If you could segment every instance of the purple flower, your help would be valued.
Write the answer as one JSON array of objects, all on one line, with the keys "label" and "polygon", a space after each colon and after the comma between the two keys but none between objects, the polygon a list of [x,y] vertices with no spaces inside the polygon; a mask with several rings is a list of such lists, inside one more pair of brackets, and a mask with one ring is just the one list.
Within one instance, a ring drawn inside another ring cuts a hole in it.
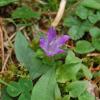
[{"label": "purple flower", "polygon": [[44,39],[44,37],[40,39],[40,47],[45,51],[46,55],[50,56],[54,56],[56,54],[62,53],[65,51],[60,48],[60,47],[66,43],[64,42],[67,42],[68,41],[70,37],[67,35],[65,35],[57,36],[56,31],[54,27],[50,27],[47,33],[47,35]]}]

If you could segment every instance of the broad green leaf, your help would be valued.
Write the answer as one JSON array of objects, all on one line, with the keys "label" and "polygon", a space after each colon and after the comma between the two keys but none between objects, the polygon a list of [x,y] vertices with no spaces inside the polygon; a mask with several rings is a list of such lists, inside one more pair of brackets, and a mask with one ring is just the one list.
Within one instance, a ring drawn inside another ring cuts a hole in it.
[{"label": "broad green leaf", "polygon": [[84,6],[90,8],[96,9],[100,10],[100,4],[99,0],[84,0],[80,3]]},{"label": "broad green leaf", "polygon": [[89,21],[94,24],[98,21],[97,15],[93,14],[92,14],[88,16]]},{"label": "broad green leaf", "polygon": [[95,49],[99,51],[100,51],[100,37],[96,38],[94,38],[92,39],[92,43]]},{"label": "broad green leaf", "polygon": [[54,100],[55,98],[55,92],[56,84],[55,73],[55,69],[53,68],[51,69],[39,79],[39,82],[38,80],[36,84],[33,88],[32,93],[31,100],[41,100],[39,99],[44,100]]},{"label": "broad green leaf", "polygon": [[22,92],[23,92],[27,91],[28,93],[31,89],[32,91],[33,86],[32,81],[29,79],[20,79],[19,82],[20,87]]},{"label": "broad green leaf", "polygon": [[25,6],[24,6],[17,8],[12,14],[12,18],[17,19],[15,18],[27,19],[34,18],[39,19],[40,17],[40,13],[32,11],[29,7]]},{"label": "broad green leaf", "polygon": [[[87,19],[85,22],[84,20],[81,26],[81,30],[85,31],[83,32],[88,32],[89,28],[90,29],[92,25]],[[79,28],[80,28],[80,27],[79,26]]]},{"label": "broad green leaf", "polygon": [[91,52],[95,50],[91,43],[85,40],[81,40],[76,43],[75,52],[80,53],[78,54],[83,54]]},{"label": "broad green leaf", "polygon": [[69,95],[65,95],[62,100],[70,100],[70,96]]},{"label": "broad green leaf", "polygon": [[23,93],[19,96],[18,100],[31,100],[31,96],[30,93],[26,92],[28,93]]},{"label": "broad green leaf", "polygon": [[90,34],[93,38],[97,38],[100,37],[100,28],[96,27],[92,27],[94,28],[91,28],[89,32],[90,32]]},{"label": "broad green leaf", "polygon": [[93,78],[92,77],[92,74],[90,70],[89,71],[88,67],[82,64],[81,66],[81,70],[82,69],[85,76],[86,77],[89,79]]},{"label": "broad green leaf", "polygon": [[6,87],[3,87],[1,90],[0,95],[1,95],[0,99],[3,100],[13,100],[8,94],[6,90]]},{"label": "broad green leaf", "polygon": [[80,24],[79,20],[75,17],[70,16],[64,19],[64,24],[63,22],[64,26],[72,27],[70,26],[76,25],[80,25]]},{"label": "broad green leaf", "polygon": [[100,22],[100,11],[93,12],[92,10],[91,14],[90,12],[88,18],[90,22],[94,24],[98,22],[99,20]]},{"label": "broad green leaf", "polygon": [[0,0],[0,6],[4,6],[17,1],[19,0]]},{"label": "broad green leaf", "polygon": [[85,92],[77,98],[80,100],[95,100],[95,97],[91,94],[89,92],[85,91]]},{"label": "broad green leaf", "polygon": [[10,84],[11,85],[7,87],[7,92],[10,96],[14,97],[18,96],[21,92],[20,85],[19,84],[15,82],[11,82]]},{"label": "broad green leaf", "polygon": [[58,84],[56,84],[55,93],[55,100],[61,100],[61,96],[60,87],[59,89]]},{"label": "broad green leaf", "polygon": [[84,32],[80,30],[78,25],[76,25],[72,26],[69,30],[68,33],[73,40],[76,40],[81,38],[85,33]]},{"label": "broad green leaf", "polygon": [[34,56],[36,56],[33,50],[30,48],[28,43],[26,39],[22,33],[20,32],[15,33],[17,34],[15,40],[15,53],[18,60],[21,64],[22,64],[28,69],[32,79],[34,79],[38,77],[42,74],[46,72],[47,71],[49,67],[46,65],[42,64],[41,60],[38,59]]},{"label": "broad green leaf", "polygon": [[79,60],[79,58],[75,56],[74,51],[73,53],[70,49],[68,52],[68,54],[65,60],[65,63],[68,64],[74,63],[78,63],[82,62],[80,58]]},{"label": "broad green leaf", "polygon": [[57,79],[57,81],[61,83],[65,83],[66,81],[75,80],[76,80],[76,76],[81,67],[81,64],[80,63],[76,63],[74,64],[66,64],[58,68],[56,73]]},{"label": "broad green leaf", "polygon": [[86,90],[88,83],[87,81],[76,81],[71,83],[67,86],[67,90],[68,90],[71,97],[78,97],[79,96]]},{"label": "broad green leaf", "polygon": [[76,10],[76,15],[82,19],[87,19],[89,11],[88,9],[83,6],[78,6]]},{"label": "broad green leaf", "polygon": [[77,40],[83,37],[85,33],[86,32],[90,29],[91,25],[92,24],[88,21],[83,21],[85,22],[81,23],[81,25],[74,25],[69,29],[68,33],[73,40]]},{"label": "broad green leaf", "polygon": [[99,22],[100,20],[100,10],[98,11],[97,11],[96,15]]},{"label": "broad green leaf", "polygon": [[[18,83],[17,82],[11,82],[10,85],[7,87],[7,91],[10,96],[15,97],[19,96],[19,99],[18,100],[30,100],[31,95],[30,95],[30,90],[32,90],[33,87],[32,81],[28,79],[20,79]],[[20,95],[20,96],[19,95]]]}]

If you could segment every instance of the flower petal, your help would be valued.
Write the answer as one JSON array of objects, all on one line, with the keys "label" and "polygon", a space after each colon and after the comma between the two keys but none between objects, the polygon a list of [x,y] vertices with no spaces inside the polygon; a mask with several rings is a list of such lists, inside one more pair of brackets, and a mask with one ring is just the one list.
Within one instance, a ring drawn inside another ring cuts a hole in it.
[{"label": "flower petal", "polygon": [[45,38],[40,38],[40,46],[45,52],[47,49],[48,43]]},{"label": "flower petal", "polygon": [[49,56],[53,56],[57,54],[63,53],[64,51],[64,50],[57,48],[55,50],[51,52],[49,51],[48,51],[45,53]]},{"label": "flower petal", "polygon": [[63,35],[63,36],[58,37],[55,42],[56,42],[57,47],[60,47],[66,43],[64,42],[66,42],[71,38],[67,35]]},{"label": "flower petal", "polygon": [[56,29],[54,27],[50,27],[47,33],[48,41],[50,42],[56,38]]},{"label": "flower petal", "polygon": [[58,48],[55,52],[56,54],[63,53],[65,51],[63,50]]}]

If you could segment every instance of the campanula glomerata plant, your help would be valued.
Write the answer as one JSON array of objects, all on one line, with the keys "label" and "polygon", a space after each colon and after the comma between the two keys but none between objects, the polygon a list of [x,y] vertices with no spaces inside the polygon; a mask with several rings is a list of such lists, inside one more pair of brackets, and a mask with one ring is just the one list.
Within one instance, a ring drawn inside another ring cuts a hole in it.
[{"label": "campanula glomerata plant", "polygon": [[100,100],[100,0],[0,0],[0,100]]}]

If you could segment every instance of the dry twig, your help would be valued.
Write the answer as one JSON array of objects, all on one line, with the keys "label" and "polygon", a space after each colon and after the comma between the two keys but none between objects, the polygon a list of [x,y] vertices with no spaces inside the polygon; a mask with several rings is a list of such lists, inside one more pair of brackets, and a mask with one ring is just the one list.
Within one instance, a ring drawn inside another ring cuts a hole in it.
[{"label": "dry twig", "polygon": [[0,46],[1,51],[2,61],[2,66],[4,63],[4,44],[3,39],[4,41],[3,37],[2,24],[2,18],[0,18],[0,44],[1,48]]},{"label": "dry twig", "polygon": [[11,56],[12,50],[13,49],[10,49],[6,58],[2,68],[1,73],[3,73],[5,71],[6,67],[8,61],[10,56]]},{"label": "dry twig", "polygon": [[58,12],[56,16],[56,17],[51,25],[54,27],[56,27],[60,21],[63,15],[67,1],[68,0],[61,0]]},{"label": "dry twig", "polygon": [[99,56],[100,56],[100,53],[89,53],[91,54],[87,54],[87,56],[96,56],[94,57]]},{"label": "dry twig", "polygon": [[34,0],[37,2],[44,5],[47,4],[47,3],[41,0]]}]

